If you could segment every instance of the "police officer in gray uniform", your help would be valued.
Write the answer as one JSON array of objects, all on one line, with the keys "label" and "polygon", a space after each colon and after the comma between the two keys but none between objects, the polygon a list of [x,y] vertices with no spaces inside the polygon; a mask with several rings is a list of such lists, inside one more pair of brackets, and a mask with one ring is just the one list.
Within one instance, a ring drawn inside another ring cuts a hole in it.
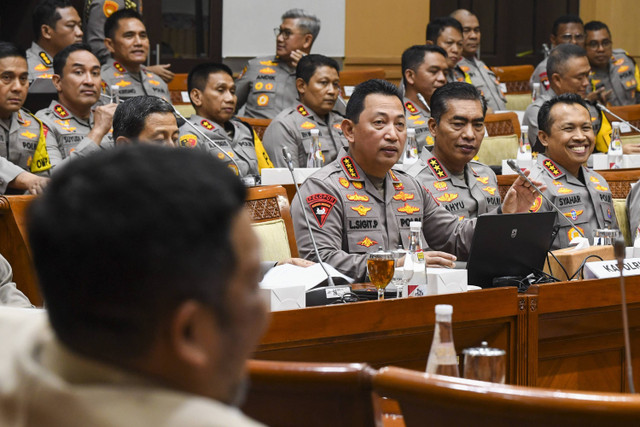
[{"label": "police officer in gray uniform", "polygon": [[588,92],[603,90],[604,100],[615,106],[639,104],[638,85],[639,72],[635,61],[622,49],[612,49],[612,40],[610,31],[607,25],[599,21],[590,21],[585,26],[586,40],[585,44],[588,58],[592,69],[590,77],[591,83]]},{"label": "police officer in gray uniform", "polygon": [[[337,159],[307,179],[300,189],[304,207],[295,199],[292,205],[292,212],[299,251],[304,258],[315,258],[302,210],[308,215],[322,259],[343,273],[359,280],[365,280],[367,253],[376,250],[378,246],[394,249],[400,242],[408,248],[409,221],[422,220],[424,241],[435,251],[428,251],[425,257],[428,266],[453,266],[454,254],[463,259],[467,257],[475,223],[474,219],[462,221],[437,204],[418,182],[404,172],[390,170],[401,155],[406,135],[405,115],[400,95],[396,87],[384,80],[369,80],[356,87],[347,107],[347,119],[343,123],[343,130],[349,143],[349,149],[340,152]],[[509,191],[502,208],[507,213],[527,211],[535,199],[532,190],[519,178]]]},{"label": "police officer in gray uniform", "polygon": [[[571,44],[562,44],[552,50],[547,63],[551,87],[549,91],[526,108],[522,124],[528,126],[528,135],[533,151],[540,152],[545,150],[538,140],[538,112],[542,104],[558,94],[569,93],[575,93],[586,97],[586,89],[589,84],[588,75],[590,71],[590,67],[584,48]],[[597,137],[596,144],[596,150],[606,153],[610,137],[603,124],[606,119],[601,112],[591,104],[587,103],[592,119],[592,124]]]},{"label": "police officer in gray uniform", "polygon": [[93,53],[97,56],[101,63],[105,63],[110,57],[110,53],[104,43],[104,25],[107,18],[112,14],[118,10],[129,9],[142,13],[137,2],[130,0],[113,0],[109,1],[101,0],[85,0],[83,19],[84,35],[84,41],[90,46]]},{"label": "police officer in gray uniform", "polygon": [[34,194],[38,194],[42,191],[48,180],[50,164],[46,149],[51,137],[39,120],[21,108],[27,95],[29,85],[27,64],[25,52],[12,43],[0,42],[0,103],[0,194],[4,194],[8,188],[21,192],[28,191]]},{"label": "police officer in gray uniform", "polygon": [[334,160],[341,148],[346,146],[347,142],[342,133],[341,126],[344,117],[337,113],[332,111],[340,93],[339,66],[336,61],[323,55],[313,54],[302,57],[298,63],[296,73],[297,77],[296,84],[301,103],[287,108],[277,115],[265,131],[263,138],[264,146],[276,167],[287,167],[286,163],[282,155],[282,146],[286,147],[291,155],[294,167],[306,167],[312,141],[311,130],[318,129],[320,146],[325,165]]},{"label": "police officer in gray uniform", "polygon": [[445,74],[448,70],[446,51],[437,45],[415,45],[404,51],[402,57],[402,65],[403,81],[405,90],[403,102],[407,113],[407,126],[415,129],[418,151],[422,152],[425,146],[431,148],[433,144],[433,138],[429,132],[428,121],[431,114],[429,106],[434,91],[447,83]]},{"label": "police officer in gray uniform", "polygon": [[34,9],[32,17],[35,40],[26,52],[29,72],[29,81],[31,82],[37,78],[51,78],[53,74],[53,57],[61,50],[71,44],[81,42],[83,34],[79,15],[69,0],[41,0]]},{"label": "police officer in gray uniform", "polygon": [[249,125],[233,117],[236,105],[235,86],[231,70],[225,64],[205,63],[198,65],[191,70],[188,77],[188,88],[191,102],[197,114],[191,116],[187,122],[180,127],[180,146],[187,148],[197,148],[209,153],[226,164],[242,177],[259,177],[259,161],[264,161],[266,154],[262,151],[260,160],[257,153],[253,130]]},{"label": "police officer in gray uniform", "polygon": [[500,83],[495,74],[485,63],[477,58],[478,51],[480,46],[481,34],[478,18],[473,14],[467,10],[463,9],[455,10],[450,16],[461,22],[463,39],[462,58],[458,64],[461,70],[467,74],[471,80],[472,84],[480,90],[486,101],[488,107],[495,111],[506,109],[506,99],[500,87]]},{"label": "police officer in gray uniform", "polygon": [[[157,75],[151,72],[143,66],[146,61],[149,50],[149,40],[141,16],[133,9],[122,9],[114,13],[105,22],[105,44],[113,57],[102,66],[102,78],[108,87],[117,86],[120,98],[125,99],[142,95],[157,96],[170,102],[170,95],[166,83]],[[134,33],[135,37],[124,37],[124,33]]]},{"label": "police officer in gray uniform", "polygon": [[320,31],[320,21],[316,16],[301,9],[291,9],[283,14],[281,26],[275,29],[276,35],[276,56],[259,57],[250,60],[243,70],[237,84],[238,109],[244,106],[244,116],[255,118],[267,118],[272,119],[279,113],[286,108],[296,104],[298,95],[296,87],[296,66],[301,57],[309,53]]},{"label": "police officer in gray uniform", "polygon": [[[572,15],[564,15],[557,18],[554,22],[552,29],[552,34],[550,35],[551,49],[559,45],[565,43],[574,44],[584,48],[585,39],[583,22],[578,16]],[[530,80],[530,85],[533,90],[533,83],[540,83],[540,94],[544,95],[551,89],[550,80],[551,76],[547,74],[547,62],[548,58],[544,58],[535,68]]]},{"label": "police officer in gray uniform", "polygon": [[484,118],[486,109],[481,95],[477,88],[466,83],[450,83],[435,91],[432,100],[432,116],[428,121],[435,140],[434,146],[431,152],[423,151],[418,161],[405,170],[428,190],[436,201],[459,218],[473,218],[498,208],[501,203],[496,177],[490,167],[472,160],[479,150],[484,136]]},{"label": "police officer in gray uniform", "polygon": [[448,82],[453,82],[457,81],[471,83],[470,77],[462,70],[458,64],[461,58],[463,44],[462,26],[457,20],[448,16],[433,19],[428,23],[426,31],[426,44],[431,45],[436,45],[441,47],[447,52],[447,62],[449,69],[446,76]]},{"label": "police officer in gray uniform", "polygon": [[633,240],[637,237],[638,229],[640,226],[640,181],[637,181],[632,187],[628,195],[626,204],[629,218],[631,235]]},{"label": "police officer in gray uniform", "polygon": [[[605,228],[618,228],[610,189],[605,179],[594,171],[584,166],[595,145],[595,137],[587,107],[579,95],[566,93],[544,103],[539,112],[538,119],[540,126],[539,139],[546,149],[545,154],[539,154],[531,173],[532,177],[544,182],[548,189],[547,196],[578,229],[587,237],[591,239],[595,230]],[[552,245],[553,249],[567,247],[573,238],[580,235],[575,229],[567,225],[567,221],[556,219],[559,231]],[[545,200],[538,196],[531,209],[532,212],[553,210]]]},{"label": "police officer in gray uniform", "polygon": [[46,147],[53,167],[55,167],[65,159],[74,156],[85,156],[94,151],[98,151],[102,142],[111,139],[110,132],[112,120],[117,105],[113,103],[97,107],[93,112],[92,108],[100,98],[102,89],[101,84],[100,64],[97,58],[91,52],[89,46],[81,44],[74,44],[64,49],[54,57],[54,70],[53,83],[58,91],[58,100],[52,101],[49,107],[39,111],[36,115],[46,126],[55,143]]}]

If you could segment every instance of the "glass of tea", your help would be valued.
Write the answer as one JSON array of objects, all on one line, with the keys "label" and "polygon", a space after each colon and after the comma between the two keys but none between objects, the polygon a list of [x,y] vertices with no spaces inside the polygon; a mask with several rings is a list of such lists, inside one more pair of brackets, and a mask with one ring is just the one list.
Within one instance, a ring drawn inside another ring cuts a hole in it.
[{"label": "glass of tea", "polygon": [[384,251],[381,247],[375,252],[369,253],[367,259],[367,268],[370,280],[378,290],[378,300],[384,299],[384,290],[394,276],[394,260],[392,252]]}]

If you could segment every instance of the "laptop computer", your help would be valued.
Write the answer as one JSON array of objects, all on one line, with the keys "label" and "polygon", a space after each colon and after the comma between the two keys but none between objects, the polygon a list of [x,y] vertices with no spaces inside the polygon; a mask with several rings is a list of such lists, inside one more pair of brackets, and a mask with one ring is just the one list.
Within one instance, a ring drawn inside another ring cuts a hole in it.
[{"label": "laptop computer", "polygon": [[484,288],[493,287],[493,279],[498,277],[511,276],[524,277],[535,271],[543,269],[546,255],[551,246],[556,213],[552,212],[485,215],[479,216],[476,224],[470,252],[466,267],[468,271],[468,283]]}]

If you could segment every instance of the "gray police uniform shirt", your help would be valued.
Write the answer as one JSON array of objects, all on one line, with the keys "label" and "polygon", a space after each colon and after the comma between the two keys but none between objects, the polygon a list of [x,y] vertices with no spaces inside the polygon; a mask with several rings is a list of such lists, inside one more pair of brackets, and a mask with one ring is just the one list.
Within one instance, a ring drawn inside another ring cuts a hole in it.
[{"label": "gray police uniform shirt", "polygon": [[126,70],[123,65],[111,58],[103,65],[101,70],[102,78],[108,88],[114,85],[119,87],[119,98],[125,99],[137,96],[156,96],[164,99],[170,103],[170,95],[167,84],[157,75],[148,71],[145,66],[141,66],[141,70],[137,73],[132,73]]},{"label": "gray police uniform shirt", "polygon": [[17,289],[16,285],[13,281],[12,269],[8,261],[0,254],[0,306],[6,306],[28,308],[34,307],[29,300],[21,291]]},{"label": "gray police uniform shirt", "polygon": [[470,78],[474,86],[480,90],[486,101],[488,106],[495,111],[506,109],[506,99],[500,87],[500,83],[495,74],[484,62],[474,57],[470,58],[463,57],[459,62],[458,65]]},{"label": "gray police uniform shirt", "polygon": [[629,194],[627,198],[627,203],[626,203],[630,225],[631,238],[635,240],[637,231],[640,226],[640,180],[637,183],[633,185]]},{"label": "gray police uniform shirt", "polygon": [[591,85],[587,89],[587,93],[604,87],[605,91],[612,90],[607,100],[611,105],[615,106],[630,105],[640,103],[640,97],[637,92],[638,83],[636,80],[636,65],[634,60],[626,54],[625,50],[619,49],[614,49],[609,65],[607,69],[592,69],[590,76]]},{"label": "gray police uniform shirt", "polygon": [[469,76],[461,69],[459,63],[452,69],[449,69],[445,74],[447,82],[465,82],[471,83]]},{"label": "gray police uniform shirt", "polygon": [[[529,105],[525,111],[522,124],[528,126],[528,137],[533,151],[540,152],[544,152],[544,146],[539,142],[537,137],[539,129],[538,126],[538,113],[542,105],[548,100],[556,96],[555,92],[551,89],[541,96]],[[586,103],[590,113],[592,126],[595,135],[598,135],[602,126],[602,113],[594,106],[588,102]]]},{"label": "gray police uniform shirt", "polygon": [[[581,166],[581,173],[585,181],[583,182],[551,159],[539,153],[531,172],[530,179],[542,181],[548,188],[545,194],[560,210],[567,219],[582,231],[584,235],[592,241],[595,230],[607,228],[618,229],[610,188],[608,184],[604,178],[592,170]],[[579,236],[578,232],[567,224],[567,222],[558,217],[556,221],[559,231],[552,245],[552,250],[567,247],[572,239]],[[539,195],[534,202],[530,212],[547,211],[553,211],[552,206]]]},{"label": "gray police uniform shirt", "polygon": [[30,83],[37,78],[46,78],[50,79],[54,75],[53,66],[53,58],[35,42],[32,42],[31,47],[26,52],[28,71],[28,79]]},{"label": "gray police uniform shirt", "polygon": [[85,0],[83,19],[84,42],[90,45],[92,51],[103,65],[110,57],[110,53],[104,44],[104,25],[108,17],[117,10],[126,9],[132,9],[141,12],[138,5],[133,0]]},{"label": "gray police uniform shirt", "polygon": [[430,111],[423,110],[418,104],[404,96],[403,101],[406,112],[407,123],[407,127],[415,129],[416,135],[416,140],[419,152],[423,152],[425,147],[429,148],[433,146],[434,141],[428,127],[428,121],[430,117]]},{"label": "gray police uniform shirt", "polygon": [[550,91],[552,91],[549,79],[547,75],[547,58],[546,58],[536,66],[530,79],[530,89],[533,90],[533,83],[540,83],[540,95],[546,95]]},{"label": "gray police uniform shirt", "polygon": [[[229,156],[233,158],[238,165],[240,176],[259,176],[257,156],[255,148],[253,134],[247,125],[234,118],[228,121],[224,126],[194,114],[188,120],[193,126],[185,122],[180,128],[180,146],[186,148],[193,148],[202,150],[217,158],[236,172],[236,168]],[[201,132],[223,149],[224,153],[199,133]],[[233,130],[233,137],[228,134],[226,128]],[[194,130],[193,125],[200,131]]]},{"label": "gray police uniform shirt", "polygon": [[329,113],[326,121],[320,117],[309,108],[301,104],[290,107],[279,113],[267,128],[263,136],[263,144],[275,167],[288,167],[282,155],[282,146],[286,147],[291,155],[293,167],[305,168],[310,150],[311,136],[311,129],[319,129],[319,140],[324,158],[324,165],[333,162],[341,148],[348,146],[348,142],[342,133],[341,124],[344,117],[334,112]]},{"label": "gray police uniform shirt", "polygon": [[266,56],[252,59],[246,65],[236,83],[236,93],[238,101],[238,109],[245,106],[244,116],[254,118],[262,118],[273,119],[286,108],[298,103],[298,95],[296,87],[296,70],[273,56]]},{"label": "gray police uniform shirt", "polygon": [[[40,138],[41,126],[37,119],[22,109],[11,115],[8,126],[4,120],[0,120],[0,156],[9,162],[0,161],[0,193],[6,192],[7,184],[14,179],[20,173],[26,171],[30,172],[31,163]],[[49,135],[47,129],[43,128],[47,145],[52,144],[52,136]],[[49,176],[49,171],[37,172],[38,175]]]},{"label": "gray police uniform shirt", "polygon": [[[95,151],[99,151],[100,147],[93,141],[87,137],[93,126],[93,113],[91,113],[89,120],[82,119],[75,116],[57,101],[53,100],[48,108],[39,111],[35,114],[43,123],[47,127],[52,138],[47,140],[48,144],[47,149],[51,163],[54,168],[66,159],[77,156],[83,157]],[[108,133],[103,139],[101,143],[110,139],[112,134]]]},{"label": "gray police uniform shirt", "polygon": [[450,173],[440,160],[430,152],[423,152],[417,162],[410,166],[406,172],[414,178],[429,191],[436,201],[461,220],[465,218],[474,218],[480,215],[497,209],[502,203],[495,174],[490,167],[478,162],[472,161],[466,164],[463,172],[460,176]]},{"label": "gray police uniform shirt", "polygon": [[399,243],[408,249],[409,225],[410,221],[422,221],[423,240],[430,248],[451,253],[463,260],[467,258],[475,225],[475,220],[460,220],[438,204],[417,181],[402,171],[388,170],[383,183],[383,195],[346,150],[341,150],[337,159],[308,178],[299,189],[304,203],[302,207],[296,197],[292,204],[292,214],[297,244],[302,257],[317,261],[302,210],[306,211],[323,261],[345,274],[363,282],[366,277],[366,253],[375,251],[380,246],[386,249],[395,249]]}]

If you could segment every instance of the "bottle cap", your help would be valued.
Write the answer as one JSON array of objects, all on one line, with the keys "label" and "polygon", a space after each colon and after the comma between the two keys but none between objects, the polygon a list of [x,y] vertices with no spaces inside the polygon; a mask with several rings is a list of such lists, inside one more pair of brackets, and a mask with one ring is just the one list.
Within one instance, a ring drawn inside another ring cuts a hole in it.
[{"label": "bottle cap", "polygon": [[407,128],[407,137],[411,137],[411,136],[415,137],[416,133],[415,128]]},{"label": "bottle cap", "polygon": [[523,125],[519,126],[521,127],[521,134],[524,134],[528,133],[528,125]]},{"label": "bottle cap", "polygon": [[452,315],[453,309],[452,305],[446,304],[439,304],[435,306],[435,314],[438,315]]},{"label": "bottle cap", "polygon": [[315,128],[310,130],[310,134],[313,136],[318,136],[319,134],[319,129]]},{"label": "bottle cap", "polygon": [[621,122],[617,121],[615,121],[611,123],[612,128],[620,128]]},{"label": "bottle cap", "polygon": [[419,221],[412,221],[409,223],[410,227],[410,231],[420,231],[421,229],[421,222]]}]

